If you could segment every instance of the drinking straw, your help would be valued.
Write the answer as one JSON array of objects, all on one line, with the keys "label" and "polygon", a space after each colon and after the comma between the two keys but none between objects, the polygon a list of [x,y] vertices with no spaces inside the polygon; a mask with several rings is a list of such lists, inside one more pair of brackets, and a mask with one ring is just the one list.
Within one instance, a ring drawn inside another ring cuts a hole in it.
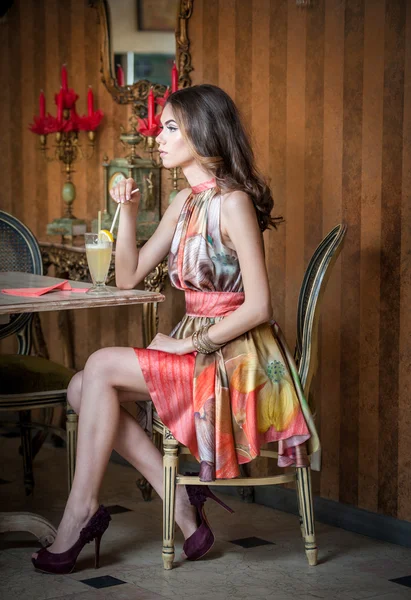
[{"label": "drinking straw", "polygon": [[110,233],[113,233],[114,227],[120,210],[121,204],[122,203],[118,203],[116,211],[110,228]]},{"label": "drinking straw", "polygon": [[[101,239],[100,230],[101,232],[101,212],[99,209],[98,214],[98,243],[100,243]],[[97,254],[98,268],[97,266],[98,273],[100,273],[101,263],[101,254],[98,250]]]},{"label": "drinking straw", "polygon": [[[113,233],[114,228],[117,220],[121,205],[121,203],[118,203],[116,211],[113,219],[112,224],[110,228],[110,233]],[[139,191],[139,188],[135,188],[137,189],[131,191],[131,195],[132,195],[138,191]]]}]

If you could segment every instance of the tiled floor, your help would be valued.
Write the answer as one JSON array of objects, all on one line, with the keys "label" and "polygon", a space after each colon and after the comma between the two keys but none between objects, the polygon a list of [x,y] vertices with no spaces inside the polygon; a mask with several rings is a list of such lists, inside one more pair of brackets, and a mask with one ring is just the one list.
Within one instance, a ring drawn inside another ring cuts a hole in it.
[{"label": "tiled floor", "polygon": [[[150,503],[143,502],[135,484],[136,474],[131,468],[110,462],[100,501],[111,507],[112,521],[101,542],[101,567],[97,572],[93,567],[93,543],[85,548],[74,572],[67,576],[54,576],[34,572],[29,557],[38,544],[29,533],[11,533],[0,537],[0,600],[37,600],[58,598],[62,600],[162,600],[166,599],[185,600],[267,599],[274,600],[357,600],[364,599],[387,600],[411,599],[411,550],[381,542],[317,523],[320,564],[316,567],[308,567],[303,550],[298,523],[294,516],[257,505],[243,504],[239,499],[225,498],[236,512],[230,516],[213,503],[206,507],[218,541],[205,559],[192,563],[178,560],[173,571],[163,571],[161,557],[161,502],[157,497]],[[0,483],[0,510],[26,510],[42,514],[58,525],[66,497],[65,452],[59,448],[44,447],[36,460],[36,485],[34,497],[26,499],[20,477],[21,463],[17,452],[18,440],[0,437],[0,479],[9,483]],[[177,556],[181,553],[182,536],[177,532]]]}]

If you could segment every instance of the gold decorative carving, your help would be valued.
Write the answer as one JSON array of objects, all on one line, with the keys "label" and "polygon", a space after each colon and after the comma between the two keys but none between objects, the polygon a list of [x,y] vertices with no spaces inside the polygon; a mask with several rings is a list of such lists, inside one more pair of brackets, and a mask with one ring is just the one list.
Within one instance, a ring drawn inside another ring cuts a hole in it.
[{"label": "gold decorative carving", "polygon": [[[40,243],[43,263],[46,272],[51,265],[55,268],[55,276],[61,278],[67,278],[76,281],[90,281],[88,265],[84,248],[69,247],[61,244]],[[114,278],[114,264],[112,259],[108,277],[108,281]]]},{"label": "gold decorative carving", "polygon": [[163,290],[165,281],[168,273],[168,263],[166,258],[144,279],[145,287],[146,291],[160,292]]},{"label": "gold decorative carving", "polygon": [[175,438],[171,432],[168,428],[164,427],[164,430],[163,439],[171,442],[175,442],[178,443]]},{"label": "gold decorative carving", "polygon": [[[146,80],[141,80],[131,85],[120,87],[112,71],[111,62],[111,45],[110,41],[107,0],[89,0],[89,5],[97,10],[98,18],[101,29],[101,35],[100,54],[102,81],[115,101],[120,104],[133,104],[133,109],[137,116],[146,117],[147,98],[150,87],[153,87],[154,96],[163,96],[167,87],[160,84],[153,84]],[[188,34],[188,22],[192,14],[193,6],[193,0],[180,0],[180,7],[178,20],[176,28],[176,62],[179,73],[179,88],[186,87],[191,85],[190,73],[193,69],[191,62],[190,45]]]},{"label": "gold decorative carving", "polygon": [[190,73],[193,69],[191,62],[190,43],[188,36],[188,22],[192,14],[193,6],[193,0],[181,0],[180,7],[180,12],[176,32],[176,62],[179,73],[179,87],[183,88],[191,86],[191,80]]},{"label": "gold decorative carving", "polygon": [[[143,343],[146,348],[148,346],[155,336],[158,330],[158,324],[159,320],[158,313],[158,303],[148,303],[143,305]],[[160,292],[164,287],[165,281],[168,274],[168,266],[167,259],[165,259],[144,279],[145,289],[147,291],[156,291]]]},{"label": "gold decorative carving", "polygon": [[37,312],[33,314],[32,329],[33,327],[33,342],[35,355],[45,359],[49,359],[49,354],[42,330],[40,318]]}]

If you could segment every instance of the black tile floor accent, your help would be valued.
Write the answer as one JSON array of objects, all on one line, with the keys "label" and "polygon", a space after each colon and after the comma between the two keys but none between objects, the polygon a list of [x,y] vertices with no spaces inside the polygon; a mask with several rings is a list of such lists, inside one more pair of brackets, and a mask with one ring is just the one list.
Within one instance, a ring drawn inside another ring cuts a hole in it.
[{"label": "black tile floor accent", "polygon": [[411,576],[405,576],[398,578],[389,580],[389,581],[411,588]]},{"label": "black tile floor accent", "polygon": [[244,548],[251,548],[266,545],[274,545],[274,543],[270,541],[264,540],[264,539],[252,536],[252,537],[243,538],[235,540],[232,540],[229,542],[240,546]]},{"label": "black tile floor accent", "polygon": [[126,583],[126,582],[116,578],[109,575],[102,576],[83,580],[79,580],[83,583],[91,587],[98,589],[120,585]]},{"label": "black tile floor accent", "polygon": [[110,515],[117,514],[118,514],[131,511],[131,509],[118,505],[112,505],[106,507]]}]

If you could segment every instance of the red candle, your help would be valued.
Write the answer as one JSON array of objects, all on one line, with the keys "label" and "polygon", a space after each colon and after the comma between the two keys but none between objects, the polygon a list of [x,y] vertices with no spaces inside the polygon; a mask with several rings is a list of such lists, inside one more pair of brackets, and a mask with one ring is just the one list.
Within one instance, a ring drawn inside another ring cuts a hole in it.
[{"label": "red candle", "polygon": [[94,101],[93,92],[91,86],[89,86],[87,97],[88,112],[88,116],[92,116],[94,113],[94,107],[93,105]]},{"label": "red candle", "polygon": [[67,91],[68,89],[68,80],[67,69],[65,64],[63,64],[61,71],[61,77],[62,87],[64,91]]},{"label": "red candle", "polygon": [[64,121],[63,120],[63,92],[62,88],[61,88],[58,95],[57,104],[57,120],[60,122]]},{"label": "red candle", "polygon": [[148,128],[150,128],[154,125],[155,121],[154,122],[155,109],[154,96],[152,88],[151,87],[148,96]]},{"label": "red candle", "polygon": [[40,94],[39,101],[39,114],[41,119],[43,119],[45,118],[46,110],[46,105],[45,98],[43,90],[42,89]]},{"label": "red candle", "polygon": [[172,80],[172,93],[178,90],[178,71],[176,67],[175,60],[173,63],[171,78]]},{"label": "red candle", "polygon": [[117,65],[117,67],[116,76],[118,85],[121,87],[125,85],[124,74],[124,73],[123,69],[121,65]]}]

